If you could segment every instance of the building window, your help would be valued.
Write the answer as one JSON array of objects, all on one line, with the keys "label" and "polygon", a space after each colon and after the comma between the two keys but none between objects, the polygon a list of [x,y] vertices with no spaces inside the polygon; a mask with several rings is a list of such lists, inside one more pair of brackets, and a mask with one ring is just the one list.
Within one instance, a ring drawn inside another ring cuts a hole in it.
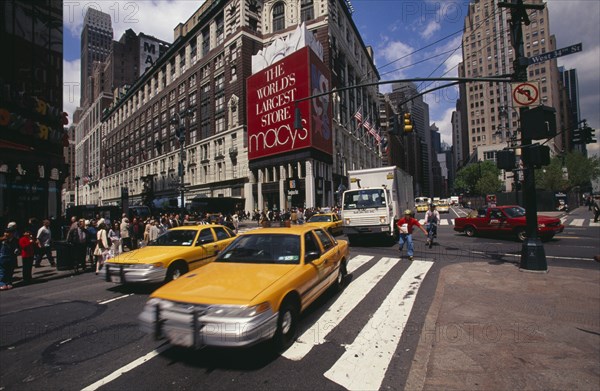
[{"label": "building window", "polygon": [[207,55],[210,49],[210,30],[206,27],[202,32],[202,56],[203,56]]},{"label": "building window", "polygon": [[273,32],[282,31],[285,27],[285,6],[283,2],[279,2],[274,5],[273,9],[272,24],[273,28]]},{"label": "building window", "polygon": [[219,45],[223,43],[224,35],[224,22],[223,15],[218,15],[215,21],[216,25],[216,44]]},{"label": "building window", "polygon": [[313,0],[301,0],[301,20],[304,21],[308,21],[314,19],[314,13]]}]

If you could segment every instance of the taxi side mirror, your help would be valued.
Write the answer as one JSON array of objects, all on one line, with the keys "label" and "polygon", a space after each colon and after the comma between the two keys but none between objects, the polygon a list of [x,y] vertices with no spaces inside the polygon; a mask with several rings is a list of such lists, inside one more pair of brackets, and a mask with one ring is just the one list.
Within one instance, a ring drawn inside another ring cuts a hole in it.
[{"label": "taxi side mirror", "polygon": [[320,258],[320,253],[317,251],[310,251],[305,254],[305,262],[308,263],[309,263]]}]

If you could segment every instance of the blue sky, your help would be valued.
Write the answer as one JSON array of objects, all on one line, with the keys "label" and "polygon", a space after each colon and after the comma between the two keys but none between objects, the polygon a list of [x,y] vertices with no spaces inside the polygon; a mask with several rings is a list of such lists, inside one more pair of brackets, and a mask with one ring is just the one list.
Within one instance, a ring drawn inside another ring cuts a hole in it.
[{"label": "blue sky", "polygon": [[[387,0],[352,0],[354,21],[366,44],[374,48],[375,60],[383,80],[417,77],[448,77],[457,76],[456,66],[462,57],[460,32],[436,43],[440,39],[463,29],[469,1],[409,1]],[[80,35],[85,11],[90,6],[112,15],[114,39],[118,39],[126,29],[131,28],[137,33],[143,32],[169,42],[173,42],[173,29],[178,23],[186,20],[204,2],[199,0],[94,1],[84,2],[64,0],[64,80],[65,86],[64,109],[71,114],[79,102]],[[578,69],[582,115],[593,128],[600,129],[600,15],[600,2],[589,0],[549,0],[547,5],[550,13],[550,32],[556,36],[558,49],[583,41],[583,52],[560,58],[559,65]],[[458,94],[457,89],[449,88],[427,95],[423,98],[430,106],[430,121],[438,126],[443,139],[450,144],[451,136],[450,119]],[[380,87],[382,92],[389,92],[390,85]],[[588,148],[597,153],[597,144]],[[412,53],[428,45],[432,45],[418,52]]]}]

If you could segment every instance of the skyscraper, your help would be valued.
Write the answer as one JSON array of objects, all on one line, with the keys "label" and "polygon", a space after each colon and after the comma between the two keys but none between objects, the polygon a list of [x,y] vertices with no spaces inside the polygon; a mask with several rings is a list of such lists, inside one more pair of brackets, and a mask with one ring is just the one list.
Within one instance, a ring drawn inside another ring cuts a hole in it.
[{"label": "skyscraper", "polygon": [[[510,12],[498,6],[495,0],[477,0],[470,3],[462,38],[463,56],[460,73],[467,77],[481,77],[512,74],[515,55],[511,43],[510,20]],[[497,145],[501,150],[519,127],[519,113],[512,100],[510,83],[492,83],[482,82],[468,84],[461,92],[461,100],[466,101],[466,112],[460,115],[467,118],[468,128],[468,144],[471,153],[478,147]],[[523,25],[524,52],[527,57],[539,55],[556,49],[555,37],[550,34],[548,11],[546,6],[543,10],[527,10],[531,23],[527,26]],[[528,80],[539,82],[540,104],[557,108],[557,128],[561,129],[561,121],[559,108],[559,78],[556,59],[528,66]],[[558,139],[550,143],[555,152],[562,149]],[[528,3],[542,3],[542,0],[532,0]]]},{"label": "skyscraper", "polygon": [[[567,133],[571,134],[573,128],[575,128],[581,119],[581,114],[579,102],[579,88],[576,68],[567,70],[562,67],[559,68],[561,81],[566,91],[567,101],[567,111],[566,116],[568,116],[568,121],[564,121],[569,124],[570,129]],[[577,144],[575,145],[571,145],[569,149],[573,148],[585,154],[587,153],[586,144]]]},{"label": "skyscraper", "polygon": [[81,35],[81,87],[80,106],[84,107],[89,105],[93,99],[92,95],[93,89],[90,78],[93,71],[93,63],[96,61],[104,61],[110,52],[113,35],[112,23],[110,15],[92,8],[88,8],[85,15],[83,29]]}]

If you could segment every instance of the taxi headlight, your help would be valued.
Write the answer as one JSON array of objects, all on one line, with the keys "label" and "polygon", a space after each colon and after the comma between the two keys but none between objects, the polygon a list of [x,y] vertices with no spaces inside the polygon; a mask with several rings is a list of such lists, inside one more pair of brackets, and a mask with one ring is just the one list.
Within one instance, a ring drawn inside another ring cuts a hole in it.
[{"label": "taxi headlight", "polygon": [[162,309],[172,307],[174,303],[170,301],[158,298],[150,298],[146,303],[146,307],[154,307],[158,306]]},{"label": "taxi headlight", "polygon": [[230,318],[234,318],[253,317],[263,313],[271,309],[269,303],[265,302],[254,306],[222,305],[212,306],[207,309],[205,316],[224,317]]}]

